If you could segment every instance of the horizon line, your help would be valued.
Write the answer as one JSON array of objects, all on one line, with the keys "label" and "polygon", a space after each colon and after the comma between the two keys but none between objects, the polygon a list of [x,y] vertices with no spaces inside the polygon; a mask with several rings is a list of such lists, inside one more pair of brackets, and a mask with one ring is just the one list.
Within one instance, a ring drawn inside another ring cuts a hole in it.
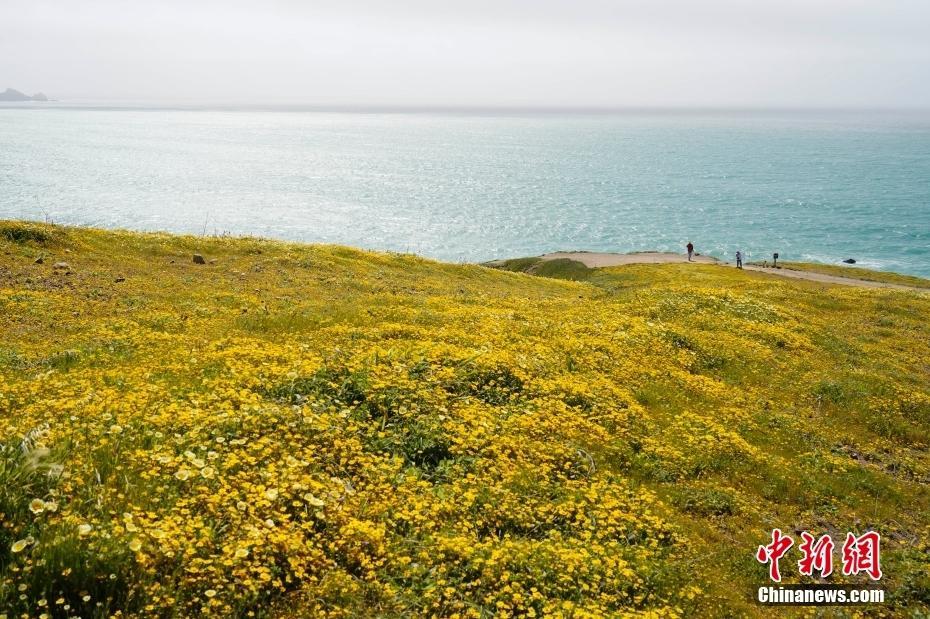
[{"label": "horizon line", "polygon": [[536,105],[504,104],[409,104],[387,103],[318,103],[286,102],[230,102],[212,101],[78,98],[64,99],[51,98],[47,101],[0,102],[5,107],[41,107],[89,109],[165,110],[270,111],[305,111],[309,112],[411,114],[423,113],[480,114],[562,114],[595,115],[659,113],[657,114],[732,113],[736,114],[817,112],[824,113],[911,113],[930,112],[930,105],[728,105],[571,105],[549,104]]}]

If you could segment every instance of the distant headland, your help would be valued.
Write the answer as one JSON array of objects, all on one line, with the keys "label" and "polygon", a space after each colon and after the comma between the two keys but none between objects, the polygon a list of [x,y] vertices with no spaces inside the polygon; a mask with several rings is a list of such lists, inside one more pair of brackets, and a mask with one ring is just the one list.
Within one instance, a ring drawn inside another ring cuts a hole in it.
[{"label": "distant headland", "polygon": [[0,101],[15,101],[19,102],[24,101],[41,101],[43,102],[48,101],[48,97],[44,94],[40,92],[32,96],[27,95],[21,92],[11,88],[7,88],[4,92],[0,92]]}]

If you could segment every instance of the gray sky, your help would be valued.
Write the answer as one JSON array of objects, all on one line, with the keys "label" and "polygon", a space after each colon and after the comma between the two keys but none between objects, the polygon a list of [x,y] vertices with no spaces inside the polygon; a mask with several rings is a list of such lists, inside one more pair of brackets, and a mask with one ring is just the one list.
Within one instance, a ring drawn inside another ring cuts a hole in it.
[{"label": "gray sky", "polygon": [[64,99],[112,99],[167,102],[337,104],[559,106],[765,106],[930,107],[930,0],[409,0],[246,1],[180,0],[0,0],[0,89],[11,87]]}]

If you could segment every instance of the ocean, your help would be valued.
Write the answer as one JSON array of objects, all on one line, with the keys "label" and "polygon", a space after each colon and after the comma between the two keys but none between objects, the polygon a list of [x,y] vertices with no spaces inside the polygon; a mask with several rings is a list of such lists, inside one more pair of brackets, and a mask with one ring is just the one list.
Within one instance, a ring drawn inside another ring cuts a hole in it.
[{"label": "ocean", "polygon": [[535,255],[554,250],[631,251],[681,251],[692,240],[698,252],[729,260],[740,249],[753,261],[772,257],[835,264],[852,257],[859,266],[930,276],[930,114],[915,112],[838,112],[816,111],[728,112],[634,111],[618,113],[452,112],[340,112],[303,109],[119,107],[49,103],[0,105],[0,219],[24,219],[103,227],[205,234],[251,235],[406,252],[457,262]]}]

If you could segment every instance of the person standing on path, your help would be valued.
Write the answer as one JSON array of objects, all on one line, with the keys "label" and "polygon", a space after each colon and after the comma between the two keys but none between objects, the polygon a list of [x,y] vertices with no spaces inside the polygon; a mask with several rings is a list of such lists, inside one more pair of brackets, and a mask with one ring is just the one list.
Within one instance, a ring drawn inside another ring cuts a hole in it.
[{"label": "person standing on path", "polygon": [[742,269],[742,255],[741,251],[737,250],[735,255],[736,261],[736,267],[740,269]]},{"label": "person standing on path", "polygon": [[691,262],[694,251],[694,247],[692,243],[689,241],[686,247],[688,256],[688,261]]}]

